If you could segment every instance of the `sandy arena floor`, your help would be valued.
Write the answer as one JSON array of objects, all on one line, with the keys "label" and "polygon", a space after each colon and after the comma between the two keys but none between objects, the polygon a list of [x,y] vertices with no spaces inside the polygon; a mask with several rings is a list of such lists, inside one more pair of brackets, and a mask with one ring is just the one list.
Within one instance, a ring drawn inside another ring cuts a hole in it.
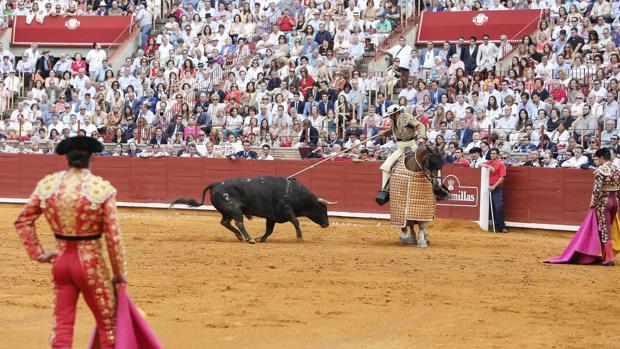
[{"label": "sandy arena floor", "polygon": [[[399,244],[396,231],[380,221],[332,219],[332,226],[323,230],[303,219],[304,243],[295,242],[292,225],[279,225],[268,243],[255,245],[237,242],[232,234],[219,225],[219,218],[213,214],[193,211],[139,210],[123,209],[121,216],[128,256],[129,293],[143,310],[166,348],[309,348],[619,348],[620,303],[617,297],[620,267],[548,265],[542,263],[543,259],[560,253],[571,235],[563,233],[513,229],[507,236],[484,233],[470,222],[438,221],[431,228],[432,245],[425,250]],[[0,209],[0,325],[0,348],[45,348],[51,324],[50,266],[29,262],[12,225],[20,206],[2,205]],[[75,338],[75,348],[84,348],[94,321],[81,300]],[[264,220],[256,219],[248,225],[254,238],[263,234]],[[48,247],[52,242],[47,225],[40,223],[40,231]]]}]

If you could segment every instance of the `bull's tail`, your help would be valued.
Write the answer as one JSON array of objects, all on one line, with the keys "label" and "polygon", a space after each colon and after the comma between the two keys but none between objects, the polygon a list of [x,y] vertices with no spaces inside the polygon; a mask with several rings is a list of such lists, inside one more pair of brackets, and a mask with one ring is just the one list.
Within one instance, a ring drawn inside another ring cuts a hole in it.
[{"label": "bull's tail", "polygon": [[214,184],[210,184],[203,190],[201,202],[197,202],[195,199],[187,198],[178,198],[173,201],[170,206],[171,209],[176,204],[185,204],[191,207],[198,207],[204,205],[206,195],[208,191],[212,188]]}]

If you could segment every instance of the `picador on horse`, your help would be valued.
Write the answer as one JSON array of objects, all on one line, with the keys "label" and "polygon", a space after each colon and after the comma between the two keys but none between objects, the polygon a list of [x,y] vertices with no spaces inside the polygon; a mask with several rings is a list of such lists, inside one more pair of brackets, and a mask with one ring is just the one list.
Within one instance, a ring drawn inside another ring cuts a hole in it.
[{"label": "picador on horse", "polygon": [[[426,231],[426,222],[433,221],[435,214],[436,198],[443,199],[448,196],[448,191],[442,185],[439,173],[443,165],[443,160],[439,151],[434,147],[426,145],[417,148],[417,138],[426,136],[426,127],[411,114],[403,113],[404,109],[400,106],[393,105],[388,108],[388,115],[391,120],[391,128],[383,133],[397,140],[396,149],[385,161],[380,168],[382,172],[382,187],[376,199],[377,203],[382,205],[390,201],[390,213],[392,225],[402,228],[400,238],[403,243],[416,244],[423,248],[427,246]],[[416,223],[419,227],[419,233],[417,239],[414,229]],[[409,238],[407,236],[407,227],[411,228]]]}]

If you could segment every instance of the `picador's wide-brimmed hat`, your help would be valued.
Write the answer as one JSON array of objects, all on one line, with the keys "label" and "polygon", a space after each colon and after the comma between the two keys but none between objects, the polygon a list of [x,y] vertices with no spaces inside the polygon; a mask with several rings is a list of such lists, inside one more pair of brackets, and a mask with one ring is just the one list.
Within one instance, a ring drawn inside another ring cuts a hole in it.
[{"label": "picador's wide-brimmed hat", "polygon": [[74,136],[76,137],[71,137],[64,140],[59,143],[56,148],[56,153],[60,155],[66,154],[74,150],[83,151],[89,153],[89,154],[102,152],[103,148],[102,144],[96,139],[92,137],[80,136]]},{"label": "picador's wide-brimmed hat", "polygon": [[387,108],[387,115],[391,115],[399,113],[403,111],[404,109],[404,107],[397,105],[392,105]]}]

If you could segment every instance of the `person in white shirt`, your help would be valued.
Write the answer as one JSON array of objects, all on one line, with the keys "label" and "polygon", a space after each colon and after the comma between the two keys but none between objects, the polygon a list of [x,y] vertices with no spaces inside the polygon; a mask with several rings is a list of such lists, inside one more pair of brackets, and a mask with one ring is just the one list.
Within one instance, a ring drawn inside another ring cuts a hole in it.
[{"label": "person in white shirt", "polygon": [[66,71],[69,71],[71,68],[72,60],[67,57],[66,53],[62,53],[59,60],[55,63],[54,67],[54,71],[60,76]]},{"label": "person in white shirt", "polygon": [[86,81],[90,79],[85,75],[85,69],[81,67],[78,71],[78,73],[73,79],[72,85],[79,91],[85,87]]},{"label": "person in white shirt", "polygon": [[619,115],[619,110],[618,103],[615,99],[614,95],[612,92],[608,92],[605,103],[603,103],[603,115],[605,119],[614,121],[614,123],[617,122]]},{"label": "person in white shirt", "polygon": [[119,84],[121,89],[126,92],[128,86],[131,85],[135,87],[139,84],[138,80],[132,75],[131,76],[131,71],[129,66],[125,66],[123,69],[123,75],[120,76],[117,80]]},{"label": "person in white shirt", "polygon": [[541,63],[537,64],[535,70],[536,77],[540,77],[546,74],[546,76],[551,76],[554,66],[549,60],[548,56],[546,55],[542,55]]},{"label": "person in white shirt", "polygon": [[18,120],[19,115],[21,115],[27,120],[31,120],[33,119],[30,108],[26,106],[24,102],[20,101],[17,105],[17,108],[13,110],[9,119],[10,119],[11,122],[17,122]]},{"label": "person in white shirt", "polygon": [[606,100],[607,94],[608,94],[606,89],[602,86],[601,82],[598,78],[593,81],[593,88],[590,93],[590,96],[595,96],[596,98],[596,102],[603,102]]},{"label": "person in white shirt", "polygon": [[349,48],[349,53],[350,55],[356,63],[359,63],[363,57],[365,50],[365,48],[363,44],[359,42],[359,37],[355,34],[352,38],[352,42],[350,47]]},{"label": "person in white shirt", "polygon": [[[569,159],[565,161],[561,164],[561,167],[566,168],[581,168],[581,166],[588,163],[588,159],[587,156],[583,155],[584,150],[582,146],[578,146],[573,149],[574,156]],[[567,151],[568,154],[571,151]]]},{"label": "person in white shirt", "polygon": [[498,120],[495,128],[500,130],[508,134],[513,132],[516,126],[518,119],[512,115],[512,108],[509,106],[504,106],[504,113],[503,117]]},{"label": "person in white shirt", "polygon": [[483,44],[478,46],[478,51],[476,59],[476,71],[495,71],[496,59],[500,53],[499,49],[494,44],[490,42],[489,36],[485,34],[483,37]]},{"label": "person in white shirt", "polygon": [[134,23],[138,21],[141,31],[141,47],[146,47],[148,37],[149,37],[153,27],[153,15],[150,11],[146,9],[144,5],[140,4],[137,7],[138,12],[136,16],[133,20]]},{"label": "person in white shirt", "polygon": [[343,144],[344,148],[351,148],[352,146],[356,146],[360,144],[360,140],[358,139],[356,134],[353,133],[349,135],[349,139]]},{"label": "person in white shirt", "polygon": [[193,143],[192,143],[188,145],[188,149],[187,152],[183,153],[180,157],[200,157],[200,155],[197,150],[196,145]]},{"label": "person in white shirt", "polygon": [[90,137],[92,133],[92,132],[97,131],[97,127],[93,124],[92,123],[91,117],[87,115],[88,116],[84,116],[84,121],[83,125],[81,125],[80,129],[84,130],[86,134],[86,136]]},{"label": "person in white shirt", "polygon": [[404,36],[399,37],[399,44],[395,45],[395,46],[388,50],[381,50],[383,53],[390,54],[394,60],[394,58],[399,58],[399,66],[401,74],[401,81],[407,81],[409,76],[409,63],[411,56],[411,52],[412,48],[406,44],[406,40]]},{"label": "person in white shirt", "polygon": [[480,168],[480,165],[486,162],[486,159],[482,157],[482,152],[481,148],[477,147],[474,147],[469,150],[469,154],[471,155],[470,166],[470,168]]},{"label": "person in white shirt", "polygon": [[9,57],[9,60],[14,63],[15,61],[15,57],[9,50],[5,50],[3,45],[4,44],[0,42],[0,57],[4,57],[5,56]]},{"label": "person in white shirt", "polygon": [[471,154],[473,149],[479,148],[481,143],[481,137],[479,132],[474,132],[472,135],[472,141],[468,144],[466,145],[464,149],[463,148],[464,153],[469,153]]},{"label": "person in white shirt", "polygon": [[55,130],[60,134],[64,128],[65,127],[63,123],[59,121],[61,120],[60,119],[59,115],[53,115],[52,118],[52,120],[49,126],[48,125],[48,129],[51,133],[51,130]]},{"label": "person in white shirt", "polygon": [[612,142],[612,138],[617,137],[618,135],[618,130],[614,127],[616,126],[615,121],[610,120],[606,120],[605,123],[605,129],[600,133],[601,143],[603,147],[611,147]]},{"label": "person in white shirt", "polygon": [[398,99],[400,99],[400,97],[405,97],[405,100],[406,98],[408,104],[411,105],[415,104],[415,102],[417,98],[417,91],[413,86],[413,81],[409,80],[408,82],[407,80],[406,88],[402,89],[398,95]]},{"label": "person in white shirt", "polygon": [[94,43],[93,48],[87,53],[86,57],[86,61],[89,65],[89,75],[92,81],[97,78],[99,69],[103,66],[103,62],[107,57],[106,52],[101,49],[101,45],[98,43]]},{"label": "person in white shirt", "polygon": [[148,125],[152,125],[155,120],[155,116],[149,108],[149,107],[146,103],[142,103],[140,110],[138,114],[138,119],[140,118],[144,118]]},{"label": "person in white shirt", "polygon": [[169,42],[169,40],[168,36],[164,35],[162,35],[161,42],[160,47],[159,45],[158,52],[160,53],[160,57],[162,62],[167,62],[170,57],[170,50],[174,50],[174,46]]},{"label": "person in white shirt", "polygon": [[260,160],[274,160],[273,156],[271,155],[270,154],[271,149],[270,145],[266,144],[263,144],[262,147],[262,154],[257,158]]},{"label": "person in white shirt", "polygon": [[28,59],[31,63],[33,66],[37,63],[36,62],[40,56],[40,52],[38,50],[38,44],[34,43],[31,43],[31,45],[28,49],[24,50],[23,54],[27,55]]},{"label": "person in white shirt", "polygon": [[453,106],[453,111],[455,115],[456,118],[460,120],[464,118],[466,113],[466,109],[471,106],[465,101],[465,98],[463,94],[459,93],[457,96],[457,101]]},{"label": "person in white shirt", "polygon": [[612,19],[611,14],[611,3],[606,0],[596,0],[596,1],[592,6],[592,8],[590,12],[590,20],[594,22],[595,21],[596,21],[598,17],[602,17],[605,19]]}]

